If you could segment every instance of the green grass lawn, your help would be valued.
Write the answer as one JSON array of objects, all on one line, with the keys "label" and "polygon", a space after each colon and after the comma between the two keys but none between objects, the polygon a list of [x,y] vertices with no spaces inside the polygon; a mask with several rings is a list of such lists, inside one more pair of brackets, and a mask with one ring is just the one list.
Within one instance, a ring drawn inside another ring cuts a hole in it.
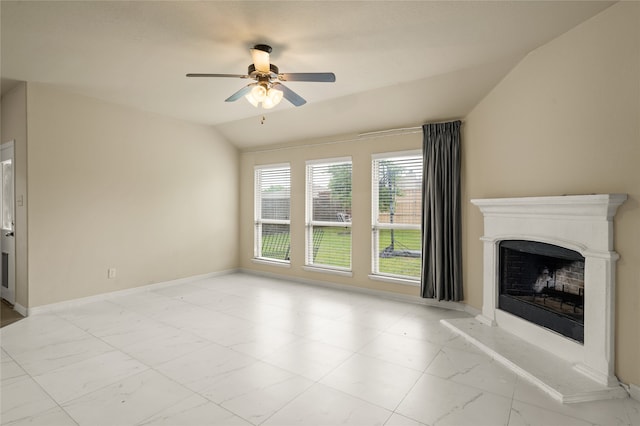
[{"label": "green grass lawn", "polygon": [[[314,260],[315,264],[348,268],[351,268],[351,233],[349,228],[335,227],[315,228],[322,231],[322,237],[316,236],[316,244],[317,252]],[[379,258],[379,269],[381,273],[415,277],[419,277],[421,266],[421,258],[397,257]],[[276,259],[285,260],[289,249],[289,233],[285,234],[263,235],[263,256]],[[419,230],[395,230],[395,249],[400,250],[404,249],[421,251],[421,234]],[[380,230],[379,245],[377,252],[379,253],[391,243],[391,230]]]},{"label": "green grass lawn", "polygon": [[280,260],[288,260],[290,248],[290,234],[288,230],[284,232],[263,232],[262,239],[262,257]]},{"label": "green grass lawn", "polygon": [[[379,258],[379,272],[389,274],[400,275],[419,278],[421,269],[421,258],[399,257]],[[421,251],[422,246],[421,239],[421,230],[394,230],[395,250],[405,250]],[[391,244],[391,230],[379,230],[379,241],[378,254]]]},{"label": "green grass lawn", "polygon": [[351,268],[351,232],[350,228],[334,227],[321,227],[323,228],[316,228],[316,232],[320,229],[324,231],[320,240],[314,263],[318,264],[348,268]]}]

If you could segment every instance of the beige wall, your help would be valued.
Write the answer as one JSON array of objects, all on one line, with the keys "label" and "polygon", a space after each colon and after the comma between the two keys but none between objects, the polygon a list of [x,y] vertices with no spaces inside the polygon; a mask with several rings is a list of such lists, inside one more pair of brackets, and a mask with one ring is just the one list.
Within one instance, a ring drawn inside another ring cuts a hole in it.
[{"label": "beige wall", "polygon": [[15,241],[16,245],[15,268],[15,303],[23,308],[28,307],[27,242],[27,184],[26,180],[27,174],[27,113],[26,109],[27,89],[25,83],[20,83],[2,96],[1,126],[0,124],[1,139],[0,144],[14,140],[14,179],[16,199],[22,197],[22,205],[18,204],[15,207]]},{"label": "beige wall", "polygon": [[[418,133],[383,137],[371,139],[343,138],[334,138],[330,144],[325,141],[309,141],[301,142],[302,146],[243,152],[241,156],[241,167],[240,266],[244,268],[301,279],[332,282],[333,283],[393,292],[417,296],[420,290],[414,286],[376,281],[367,278],[371,271],[371,156],[375,153],[422,149],[422,134]],[[352,157],[352,263],[353,277],[346,277],[323,273],[303,270],[305,251],[305,162],[309,160],[342,157]],[[291,167],[291,268],[286,268],[253,263],[253,178],[254,166],[264,164],[282,163],[289,162]]]},{"label": "beige wall", "polygon": [[[27,101],[28,130],[29,246],[29,308],[56,302],[185,277],[236,268],[238,263],[238,152],[212,129],[68,93],[45,85],[29,83]],[[107,270],[116,267],[116,279],[107,279]]]},{"label": "beige wall", "polygon": [[602,193],[627,193],[629,198],[615,216],[615,249],[621,256],[617,268],[616,374],[626,383],[640,384],[640,264],[640,3],[626,2],[612,6],[599,15],[530,54],[468,115],[464,128],[463,146],[464,234],[465,282],[467,302],[479,309],[482,303],[482,246],[479,239],[483,233],[482,216],[478,209],[468,203],[468,199],[477,198]]}]

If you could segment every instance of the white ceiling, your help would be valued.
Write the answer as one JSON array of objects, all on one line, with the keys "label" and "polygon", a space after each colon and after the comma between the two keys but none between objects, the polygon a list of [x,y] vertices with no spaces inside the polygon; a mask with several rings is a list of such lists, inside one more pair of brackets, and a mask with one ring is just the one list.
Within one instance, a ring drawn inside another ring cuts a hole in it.
[{"label": "white ceiling", "polygon": [[[194,122],[215,126],[225,137],[240,148],[345,134],[421,125],[427,121],[464,117],[526,54],[610,6],[612,2],[584,1],[441,1],[299,1],[208,1],[196,2],[174,1],[21,1],[1,1],[1,70],[4,91],[15,80],[48,83],[77,93]],[[286,84],[309,102],[298,109],[285,101],[272,110],[258,110],[243,99],[231,104],[223,100],[246,84],[247,80],[223,78],[185,78],[187,72],[245,74],[251,59],[248,49],[259,42],[273,45],[271,60],[283,72],[335,72],[336,83],[291,82]],[[264,125],[259,124],[261,115],[267,117]]]}]

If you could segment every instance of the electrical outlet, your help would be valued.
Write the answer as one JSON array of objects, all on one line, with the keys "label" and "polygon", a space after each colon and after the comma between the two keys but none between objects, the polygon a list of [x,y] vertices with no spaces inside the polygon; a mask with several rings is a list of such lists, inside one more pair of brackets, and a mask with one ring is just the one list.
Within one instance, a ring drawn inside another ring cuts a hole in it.
[{"label": "electrical outlet", "polygon": [[107,275],[108,279],[112,279],[116,277],[116,269],[114,268],[109,268],[107,272]]}]

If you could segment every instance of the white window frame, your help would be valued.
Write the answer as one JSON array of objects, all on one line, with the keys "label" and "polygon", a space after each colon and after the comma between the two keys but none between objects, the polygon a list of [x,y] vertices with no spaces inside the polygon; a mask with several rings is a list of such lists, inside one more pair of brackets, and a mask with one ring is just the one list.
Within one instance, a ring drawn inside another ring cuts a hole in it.
[{"label": "white window frame", "polygon": [[339,157],[335,158],[311,160],[306,161],[306,192],[305,196],[306,200],[305,217],[305,270],[324,272],[340,275],[351,276],[353,261],[352,251],[353,243],[352,239],[349,249],[349,268],[332,265],[319,264],[314,262],[313,247],[313,231],[314,227],[339,227],[352,229],[351,217],[348,222],[337,221],[319,221],[313,220],[313,191],[312,170],[314,166],[329,166],[335,164],[340,164],[349,163],[352,168],[352,179],[353,177],[353,163],[351,157]]},{"label": "white window frame", "polygon": [[422,150],[408,150],[406,151],[389,152],[373,154],[371,164],[371,198],[372,202],[371,207],[372,238],[371,267],[371,274],[369,278],[413,285],[419,285],[420,281],[419,277],[381,272],[379,270],[379,230],[387,229],[402,230],[420,230],[422,225],[416,224],[398,224],[382,223],[378,222],[379,214],[379,171],[377,165],[377,161],[396,159],[404,157],[414,157],[423,155]]},{"label": "white window frame", "polygon": [[287,168],[289,171],[289,186],[291,183],[291,168],[290,163],[277,163],[279,164],[258,165],[254,167],[254,261],[261,263],[273,263],[285,265],[290,265],[290,260],[277,259],[263,256],[262,251],[262,226],[267,224],[282,225],[289,225],[289,234],[291,235],[290,213],[291,207],[291,189],[289,193],[289,219],[266,219],[262,218],[261,176],[261,173],[266,170],[282,169]]}]

